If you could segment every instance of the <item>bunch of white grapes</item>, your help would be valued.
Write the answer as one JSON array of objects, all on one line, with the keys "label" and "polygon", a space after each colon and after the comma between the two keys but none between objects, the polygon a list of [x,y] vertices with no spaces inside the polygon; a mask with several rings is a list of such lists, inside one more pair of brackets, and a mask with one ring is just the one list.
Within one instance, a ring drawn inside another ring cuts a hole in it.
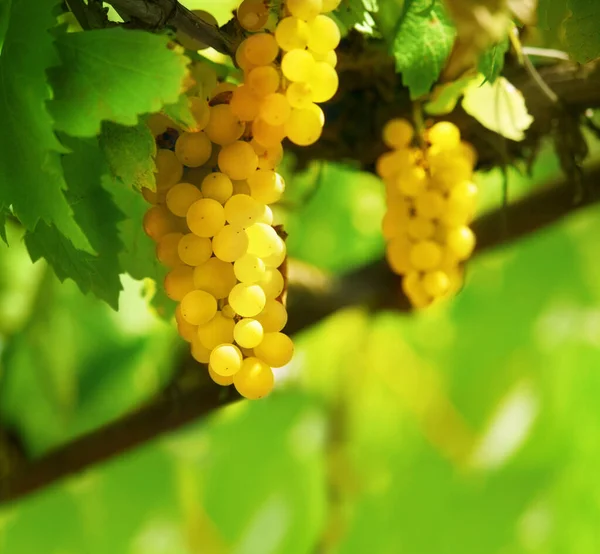
[{"label": "bunch of white grapes", "polygon": [[193,357],[201,363],[207,363],[210,377],[220,385],[234,385],[241,395],[254,400],[270,393],[274,383],[272,368],[286,365],[293,356],[293,342],[282,331],[288,319],[283,300],[285,285],[284,271],[287,247],[273,225],[273,214],[269,205],[279,200],[285,188],[284,179],[274,170],[284,154],[280,144],[266,148],[246,135],[246,123],[233,114],[229,104],[219,103],[220,93],[236,87],[226,83],[217,84],[213,70],[196,66],[192,68],[197,94],[189,99],[196,126],[183,130],[161,115],[155,115],[148,123],[159,144],[173,134],[174,148],[159,148],[156,155],[156,191],[142,190],[146,200],[153,204],[144,217],[144,231],[155,241],[158,260],[170,269],[163,284],[167,295],[177,302],[176,319],[179,334],[190,343]]},{"label": "bunch of white grapes", "polygon": [[335,9],[341,0],[284,0],[273,33],[265,30],[269,20],[268,2],[260,0],[243,0],[236,13],[239,23],[246,30],[253,33],[242,41],[236,51],[236,63],[244,72],[243,84],[234,90],[230,105],[232,113],[242,121],[250,123],[253,140],[265,149],[278,149],[283,139],[287,137],[294,144],[305,146],[315,143],[320,138],[325,119],[323,111],[317,104],[332,99],[338,88],[338,76],[335,68],[337,61],[335,50],[340,41],[340,32],[335,22],[325,14]]},{"label": "bunch of white grapes", "polygon": [[450,122],[437,122],[425,134],[426,145],[422,148],[413,148],[414,128],[405,119],[392,119],[383,128],[383,142],[392,150],[380,155],[375,168],[386,185],[387,211],[383,220],[383,234],[386,240],[386,257],[392,270],[403,277],[401,286],[414,307],[423,308],[437,300],[456,293],[462,285],[463,273],[462,264],[471,254],[475,246],[475,237],[469,225],[474,216],[477,188],[471,180],[476,157],[473,146],[461,140],[459,129]]}]

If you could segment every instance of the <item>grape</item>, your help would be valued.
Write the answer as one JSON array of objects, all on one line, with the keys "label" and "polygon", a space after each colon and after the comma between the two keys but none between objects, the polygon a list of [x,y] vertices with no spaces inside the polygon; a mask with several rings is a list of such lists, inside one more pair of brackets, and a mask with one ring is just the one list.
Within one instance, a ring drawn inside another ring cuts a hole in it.
[{"label": "grape", "polygon": [[386,258],[389,265],[393,272],[399,275],[405,274],[411,270],[410,252],[412,244],[405,236],[401,235],[392,239],[387,243],[386,250]]},{"label": "grape", "polygon": [[317,117],[321,126],[322,127],[323,127],[325,122],[325,118],[323,110],[316,104],[315,103],[311,103],[308,107],[307,109],[315,114]]},{"label": "grape", "polygon": [[470,180],[472,176],[472,170],[468,161],[462,158],[455,158],[443,160],[443,163],[437,163],[441,160],[432,161],[431,170],[431,174],[435,185],[443,190],[450,190],[458,183]]},{"label": "grape", "polygon": [[175,312],[175,317],[177,326],[178,334],[186,341],[190,343],[197,339],[197,331],[198,327],[189,323],[182,317],[180,305],[177,305]]},{"label": "grape", "polygon": [[339,82],[338,75],[335,69],[325,62],[316,62],[310,76],[310,81],[312,89],[312,96],[313,102],[324,102],[332,98],[338,89]]},{"label": "grape", "polygon": [[240,370],[242,363],[242,354],[238,347],[229,343],[223,343],[214,348],[211,352],[209,362],[210,366],[216,374],[223,376],[228,376],[233,375]]},{"label": "grape", "polygon": [[313,57],[308,51],[296,49],[288,52],[283,55],[281,63],[281,69],[284,76],[292,82],[301,81],[309,81],[312,77],[316,64]]},{"label": "grape", "polygon": [[271,367],[282,367],[291,361],[294,351],[293,343],[288,336],[280,332],[269,332],[264,334],[263,339],[259,345],[254,348],[255,356],[263,361]]},{"label": "grape", "polygon": [[244,194],[237,194],[230,198],[225,205],[225,216],[227,221],[231,224],[245,229],[256,223],[261,216],[263,211],[262,205],[252,197]]},{"label": "grape", "polygon": [[276,68],[271,65],[256,67],[249,71],[245,79],[245,83],[251,92],[259,97],[262,97],[275,92],[278,90],[280,82],[280,77]]},{"label": "grape", "polygon": [[229,304],[225,304],[227,305],[224,305],[221,311],[222,315],[227,318],[230,319],[234,319],[236,316],[236,314]]},{"label": "grape", "polygon": [[240,85],[233,93],[230,103],[231,112],[242,121],[252,121],[258,116],[260,104],[260,100],[250,89],[247,85]]},{"label": "grape", "polygon": [[211,99],[216,98],[220,94],[226,92],[234,92],[238,87],[238,85],[228,82],[224,81],[217,84],[217,86],[213,90],[211,95]]},{"label": "grape", "polygon": [[291,111],[290,105],[285,95],[280,93],[272,93],[263,98],[260,106],[259,115],[262,119],[270,125],[275,126],[283,125],[290,115]]},{"label": "grape", "polygon": [[143,218],[143,228],[145,232],[152,240],[157,241],[166,234],[179,231],[182,227],[183,220],[172,215],[165,206],[160,205],[149,208]]},{"label": "grape", "polygon": [[217,311],[212,319],[198,326],[197,334],[199,342],[207,349],[212,350],[220,344],[233,342],[235,322],[230,318],[225,317],[220,311]]},{"label": "grape", "polygon": [[414,306],[418,308],[426,307],[431,303],[431,299],[425,290],[419,273],[415,271],[412,271],[405,276],[402,281],[402,289],[411,301]]},{"label": "grape", "polygon": [[322,13],[327,13],[337,9],[337,8],[341,2],[341,0],[322,0]]},{"label": "grape", "polygon": [[183,298],[180,305],[182,317],[189,323],[193,325],[201,325],[211,320],[215,315],[217,308],[216,298],[207,292],[202,290],[194,290],[187,293]]},{"label": "grape", "polygon": [[258,163],[258,158],[253,148],[249,143],[241,141],[236,141],[223,147],[219,153],[218,160],[219,169],[233,180],[242,180],[246,179],[257,169]]},{"label": "grape", "polygon": [[267,364],[255,357],[249,357],[244,360],[239,371],[233,375],[233,382],[236,389],[240,395],[248,399],[254,400],[262,398],[266,396],[272,391],[274,384],[274,378],[272,370]]},{"label": "grape", "polygon": [[208,292],[218,300],[227,297],[237,282],[234,273],[232,264],[223,261],[215,257],[212,257],[204,263],[196,267],[193,271],[193,281],[194,287]]},{"label": "grape", "polygon": [[156,183],[156,190],[159,192],[165,192],[171,187],[180,181],[183,174],[183,166],[173,151],[165,149],[159,149],[155,157],[156,173],[155,177]]},{"label": "grape", "polygon": [[273,223],[274,215],[273,217],[273,212],[269,206],[263,203],[262,207],[263,209],[261,214],[257,221],[257,223],[264,223],[268,225],[272,225]]},{"label": "grape", "polygon": [[258,157],[258,168],[267,170],[274,169],[283,160],[283,148],[279,142],[275,146],[266,147],[262,145],[254,138],[253,138],[250,143]]},{"label": "grape", "polygon": [[245,254],[248,247],[248,236],[243,228],[231,225],[225,225],[215,236],[212,241],[212,246],[215,256],[220,259],[227,262],[234,262]]},{"label": "grape", "polygon": [[202,195],[206,198],[210,198],[222,204],[223,204],[230,198],[233,193],[233,185],[228,176],[223,173],[217,172],[212,172],[206,176],[202,182],[201,187]]},{"label": "grape", "polygon": [[276,147],[286,137],[286,129],[285,125],[275,126],[270,125],[261,119],[255,119],[252,124],[252,133],[254,138],[257,142],[265,147]]},{"label": "grape", "polygon": [[442,121],[437,123],[428,131],[427,136],[429,142],[434,146],[438,146],[443,149],[451,149],[460,145],[460,131],[453,123]]},{"label": "grape", "polygon": [[246,230],[249,240],[248,253],[254,254],[262,258],[279,252],[281,248],[281,240],[276,231],[269,225],[262,223],[255,223],[247,228]]},{"label": "grape", "polygon": [[186,218],[190,231],[200,237],[213,237],[225,224],[225,216],[223,206],[215,200],[208,198],[203,198],[193,203],[188,210]]},{"label": "grape", "polygon": [[285,184],[281,175],[272,170],[256,170],[248,179],[248,184],[250,188],[252,198],[264,204],[270,204],[278,201],[281,197],[285,188]]},{"label": "grape", "polygon": [[264,0],[244,0],[237,9],[236,16],[241,26],[245,29],[253,32],[261,30],[265,25],[267,23],[269,12]]},{"label": "grape", "polygon": [[259,285],[255,284],[239,283],[233,287],[228,297],[229,303],[236,313],[244,317],[253,317],[259,314],[265,306],[266,298],[264,291]]},{"label": "grape", "polygon": [[411,124],[407,120],[398,118],[389,120],[384,127],[382,134],[384,143],[389,147],[395,149],[400,149],[408,147],[412,140],[414,135],[414,130]]},{"label": "grape", "polygon": [[[386,152],[379,157],[376,162],[376,173],[383,179],[388,179],[399,173],[402,168],[408,168],[413,169],[414,165],[412,155],[410,149],[400,149],[396,151]],[[423,170],[423,178],[425,178],[425,174]]]},{"label": "grape", "polygon": [[232,112],[228,104],[219,104],[211,107],[210,118],[207,126],[204,131],[209,139],[214,143],[222,146],[230,144],[240,138],[244,132],[245,126]]},{"label": "grape", "polygon": [[309,28],[306,22],[296,17],[287,17],[279,21],[275,30],[275,39],[278,45],[282,50],[289,51],[296,49],[305,49],[309,40]]},{"label": "grape", "polygon": [[212,244],[210,239],[205,237],[200,237],[192,233],[187,234],[182,236],[178,244],[178,255],[182,262],[191,266],[197,266],[202,264],[208,260],[212,254]]},{"label": "grape", "polygon": [[206,364],[209,362],[210,356],[211,351],[204,347],[197,338],[191,342],[191,353],[193,358],[200,363]]},{"label": "grape", "polygon": [[423,290],[429,295],[433,297],[439,297],[444,295],[449,290],[450,284],[450,280],[447,274],[443,271],[439,270],[425,273],[422,279]]},{"label": "grape", "polygon": [[147,118],[146,123],[152,134],[155,137],[162,134],[169,128],[177,128],[176,124],[168,118],[168,117],[161,113],[153,113]]},{"label": "grape", "polygon": [[403,212],[398,208],[396,208],[392,205],[388,205],[388,209],[384,215],[382,222],[382,234],[387,241],[397,236],[407,232],[410,219],[409,220],[408,212]]},{"label": "grape", "polygon": [[255,65],[251,63],[249,59],[247,58],[245,50],[247,42],[247,38],[240,43],[235,52],[235,64],[245,72],[248,72],[253,69]]},{"label": "grape", "polygon": [[446,241],[449,250],[453,254],[460,260],[467,259],[473,251],[475,246],[475,236],[469,227],[463,226],[451,230],[448,232]]},{"label": "grape", "polygon": [[398,177],[396,182],[398,190],[408,197],[418,197],[425,192],[425,190],[427,183],[427,175],[424,169],[415,165],[403,171]]},{"label": "grape", "polygon": [[312,103],[312,88],[307,82],[295,82],[290,84],[286,90],[286,97],[289,103],[292,108],[303,109],[308,108]]},{"label": "grape", "polygon": [[285,242],[279,237],[277,242],[273,253],[263,258],[261,258],[267,267],[279,268],[284,261],[286,256],[286,249]]},{"label": "grape", "polygon": [[432,190],[427,190],[417,196],[415,200],[415,207],[417,214],[423,217],[432,219],[438,217],[445,211],[446,203],[442,195],[438,191]]},{"label": "grape", "polygon": [[208,103],[205,99],[198,97],[190,97],[189,102],[190,110],[196,123],[194,127],[188,130],[193,131],[202,131],[208,124],[210,117],[210,108]]},{"label": "grape", "polygon": [[264,332],[277,332],[282,330],[286,325],[288,317],[285,307],[282,303],[276,300],[267,300],[264,309],[254,318],[260,322],[263,328]]},{"label": "grape", "polygon": [[232,333],[235,341],[240,347],[247,348],[253,348],[261,342],[263,337],[263,329],[261,324],[257,320],[249,318],[244,318],[236,323]]},{"label": "grape", "polygon": [[164,265],[168,267],[173,267],[181,264],[181,261],[178,255],[178,244],[183,235],[184,234],[176,232],[174,233],[169,233],[161,237],[157,243],[156,248],[156,255],[158,260]]},{"label": "grape", "polygon": [[320,138],[323,126],[318,115],[309,109],[293,109],[291,114],[284,126],[285,132],[290,141],[300,146],[306,146],[314,143]]},{"label": "grape", "polygon": [[471,168],[474,168],[477,162],[477,153],[474,147],[469,143],[462,140],[459,146],[458,145],[457,151],[458,155],[466,160],[469,164]]},{"label": "grape", "polygon": [[232,196],[242,194],[250,195],[250,189],[248,185],[246,180],[233,180],[232,183],[233,187],[233,191]]},{"label": "grape", "polygon": [[273,35],[266,33],[258,33],[247,38],[244,53],[247,59],[253,64],[257,66],[264,66],[273,62],[279,53],[279,48],[275,38]]},{"label": "grape", "polygon": [[215,71],[210,66],[205,63],[198,62],[190,64],[190,73],[196,84],[192,89],[198,93],[198,96],[209,97],[211,92],[217,84],[217,76]]},{"label": "grape", "polygon": [[337,64],[337,55],[335,50],[330,50],[322,54],[309,50],[313,56],[314,60],[318,62],[324,62],[331,66],[331,67],[335,68]]},{"label": "grape", "polygon": [[201,199],[203,195],[197,187],[189,183],[179,183],[172,187],[166,194],[166,204],[168,209],[175,215],[181,217],[185,217],[190,206],[197,200]]},{"label": "grape", "polygon": [[285,285],[284,279],[280,271],[270,267],[265,269],[265,274],[258,283],[265,293],[266,299],[276,299],[283,292]]},{"label": "grape", "polygon": [[310,33],[309,39],[307,45],[310,50],[320,54],[324,54],[336,48],[340,41],[341,36],[339,28],[333,19],[325,15],[318,15],[308,22]]},{"label": "grape", "polygon": [[310,20],[316,17],[322,11],[322,0],[286,0],[286,6],[290,13],[294,16],[304,20]]},{"label": "grape", "polygon": [[187,132],[182,133],[178,138],[175,144],[175,154],[181,163],[189,167],[197,167],[203,165],[210,157],[212,149],[212,143],[203,131],[193,133]]},{"label": "grape", "polygon": [[219,385],[224,386],[228,386],[233,384],[233,376],[222,376],[214,372],[214,371],[209,364],[208,369],[209,375],[212,381]]},{"label": "grape", "polygon": [[435,224],[428,218],[421,216],[414,216],[409,219],[406,230],[409,237],[416,240],[422,240],[427,239],[433,236],[436,228]]},{"label": "grape", "polygon": [[144,199],[150,204],[155,205],[164,202],[164,193],[158,193],[153,191],[146,187],[142,187],[141,192]]},{"label": "grape", "polygon": [[440,246],[435,241],[428,240],[418,242],[412,246],[409,254],[410,262],[414,268],[425,271],[433,269],[440,264],[442,257],[442,251]]},{"label": "grape", "polygon": [[181,301],[185,296],[187,294],[194,289],[193,268],[182,265],[174,268],[165,276],[164,283],[164,288],[168,297],[176,301]]},{"label": "grape", "polygon": [[243,283],[255,283],[261,280],[265,274],[265,265],[262,259],[252,254],[246,254],[236,260],[233,267],[236,278]]}]

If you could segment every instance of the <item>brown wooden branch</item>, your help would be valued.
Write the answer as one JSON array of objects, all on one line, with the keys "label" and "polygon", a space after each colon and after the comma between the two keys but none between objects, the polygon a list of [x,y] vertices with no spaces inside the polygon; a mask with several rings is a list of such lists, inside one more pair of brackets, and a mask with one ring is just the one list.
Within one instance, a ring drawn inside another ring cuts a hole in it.
[{"label": "brown wooden branch", "polygon": [[[71,442],[37,460],[26,463],[21,462],[4,476],[0,473],[0,503],[13,501],[59,480],[123,453],[137,446],[199,418],[207,415],[240,397],[231,388],[225,389],[210,382],[204,369],[186,356],[182,369],[165,393],[133,413]],[[293,334],[313,325],[339,310],[352,306],[363,306],[373,310],[388,309],[410,311],[410,306],[399,285],[399,278],[390,271],[384,260],[379,260],[338,278],[329,277],[314,269],[294,265],[290,274],[288,304],[290,318],[286,331]],[[479,240],[475,256],[507,242],[514,241],[552,224],[584,207],[600,201],[600,167],[585,173],[583,184],[586,194],[580,202],[574,203],[576,191],[570,182],[551,183],[509,206],[505,212],[500,209],[478,219],[473,225]]]}]

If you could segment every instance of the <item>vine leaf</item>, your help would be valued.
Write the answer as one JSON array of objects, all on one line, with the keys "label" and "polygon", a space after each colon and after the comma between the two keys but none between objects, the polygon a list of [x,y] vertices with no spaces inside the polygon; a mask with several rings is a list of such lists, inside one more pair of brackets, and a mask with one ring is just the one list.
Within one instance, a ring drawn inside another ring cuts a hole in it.
[{"label": "vine leaf", "polygon": [[48,71],[55,95],[49,106],[55,121],[56,129],[78,137],[92,137],[100,132],[101,122],[106,120],[127,125],[135,125],[140,114],[158,111],[163,105],[177,102],[187,73],[188,58],[174,50],[167,48],[168,38],[141,31],[129,31],[119,28],[110,28],[76,33],[63,33],[57,37],[56,44],[62,64]]},{"label": "vine leaf", "polygon": [[571,14],[566,20],[564,25],[565,35],[565,40],[569,52],[576,61],[583,63],[590,61],[600,56],[600,2],[597,0],[569,0],[567,4]]},{"label": "vine leaf", "polygon": [[393,44],[393,51],[396,61],[396,69],[401,73],[404,85],[409,87],[411,98],[417,98],[429,92],[432,86],[438,78],[451,51],[456,31],[449,19],[440,0],[413,0],[409,5],[399,26]]},{"label": "vine leaf", "polygon": [[53,123],[45,103],[51,98],[51,92],[47,84],[46,69],[57,63],[56,53],[52,47],[52,38],[47,30],[55,24],[54,8],[59,3],[55,0],[39,0],[33,10],[26,0],[13,0],[4,42],[0,56],[0,120],[3,126],[0,135],[0,209],[12,206],[12,211],[26,229],[33,230],[40,219],[57,228],[75,247],[89,252],[93,251],[85,235],[75,222],[64,192],[66,186],[60,161],[60,153],[65,151],[52,130]]},{"label": "vine leaf", "polygon": [[451,82],[438,85],[435,87],[431,95],[431,100],[424,105],[424,110],[431,115],[443,115],[451,113],[455,107],[467,86],[476,80],[480,83],[477,75],[470,74]]},{"label": "vine leaf", "polygon": [[480,57],[477,68],[480,73],[489,81],[493,83],[500,75],[504,66],[504,61],[505,55],[509,48],[509,41],[507,36],[504,39],[484,51]]},{"label": "vine leaf", "polygon": [[484,126],[508,139],[521,142],[525,137],[524,131],[533,123],[533,118],[528,111],[522,93],[503,77],[498,78],[494,83],[486,82],[480,85],[483,75],[480,80],[471,83],[465,91],[462,106],[467,113],[476,119]]},{"label": "vine leaf", "polygon": [[193,127],[197,124],[191,111],[188,95],[182,94],[176,103],[165,105],[162,110],[163,113],[173,121],[185,129]]},{"label": "vine leaf", "polygon": [[155,165],[152,159],[156,153],[156,144],[150,130],[143,121],[134,126],[130,127],[109,122],[103,122],[102,131],[99,138],[100,145],[106,157],[111,175],[127,186],[139,189],[146,187],[151,190],[155,190]]}]

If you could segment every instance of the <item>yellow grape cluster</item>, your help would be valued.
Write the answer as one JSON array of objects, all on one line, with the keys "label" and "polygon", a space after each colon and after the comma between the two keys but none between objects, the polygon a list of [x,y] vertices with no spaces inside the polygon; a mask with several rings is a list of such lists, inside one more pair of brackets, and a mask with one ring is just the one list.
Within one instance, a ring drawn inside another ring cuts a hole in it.
[{"label": "yellow grape cluster", "polygon": [[[218,83],[213,71],[198,63],[190,69],[195,81],[189,101],[196,123],[193,128],[181,129],[162,115],[156,115],[148,121],[160,147],[156,155],[156,191],[143,190],[144,197],[152,204],[144,218],[144,230],[156,243],[156,255],[160,262],[170,268],[164,282],[165,293],[177,303],[176,320],[179,334],[191,344],[191,353],[198,362],[207,363],[210,377],[220,385],[234,385],[240,394],[251,399],[261,398],[270,392],[274,383],[272,368],[286,365],[293,356],[293,342],[282,331],[288,319],[283,300],[285,285],[284,270],[286,246],[273,224],[273,214],[269,205],[279,200],[285,188],[284,179],[274,170],[284,154],[280,143],[266,147],[249,137],[246,123],[234,114],[228,103],[220,103],[224,93],[236,87],[227,83]],[[168,143],[169,136],[173,137],[173,147]]]},{"label": "yellow grape cluster", "polygon": [[475,237],[469,226],[474,214],[477,188],[471,180],[476,157],[473,146],[461,140],[459,129],[450,122],[438,122],[425,133],[423,149],[411,147],[415,133],[412,125],[404,119],[392,119],[383,128],[383,142],[391,149],[377,159],[376,170],[386,185],[387,209],[382,225],[386,246],[386,257],[392,270],[403,277],[402,287],[412,304],[418,308],[426,307],[436,300],[456,293],[462,285],[463,273],[462,264],[471,254],[475,245]]},{"label": "yellow grape cluster", "polygon": [[315,143],[321,135],[325,119],[323,111],[317,104],[332,99],[338,88],[338,76],[335,68],[337,61],[335,50],[340,40],[340,32],[335,22],[325,14],[338,6],[341,0],[285,0],[273,33],[264,30],[270,17],[267,3],[261,0],[244,0],[236,12],[238,21],[243,28],[253,33],[241,42],[236,51],[236,62],[244,73],[243,84],[233,91],[230,105],[232,113],[242,121],[250,123],[253,139],[265,149],[276,148],[286,136],[294,144],[305,146]]}]

